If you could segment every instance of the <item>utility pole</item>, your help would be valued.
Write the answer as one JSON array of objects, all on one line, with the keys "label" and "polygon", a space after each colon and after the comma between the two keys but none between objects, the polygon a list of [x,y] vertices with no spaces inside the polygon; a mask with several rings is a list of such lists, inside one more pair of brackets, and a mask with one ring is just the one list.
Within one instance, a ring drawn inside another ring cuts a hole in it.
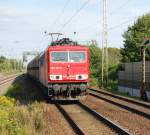
[{"label": "utility pole", "polygon": [[145,66],[146,68],[145,55],[147,46],[150,46],[150,39],[146,38],[143,43],[141,47],[142,53],[142,81],[140,90],[141,96],[142,99],[146,101],[148,100],[146,90],[145,91],[146,83],[146,71]]},{"label": "utility pole", "polygon": [[102,21],[103,19],[102,27],[103,31],[102,32],[102,74],[101,79],[102,77],[101,83],[102,81],[102,86],[103,88],[104,81],[104,77],[106,81],[106,85],[107,87],[108,79],[108,38],[107,23],[107,0],[103,0],[103,17]]}]

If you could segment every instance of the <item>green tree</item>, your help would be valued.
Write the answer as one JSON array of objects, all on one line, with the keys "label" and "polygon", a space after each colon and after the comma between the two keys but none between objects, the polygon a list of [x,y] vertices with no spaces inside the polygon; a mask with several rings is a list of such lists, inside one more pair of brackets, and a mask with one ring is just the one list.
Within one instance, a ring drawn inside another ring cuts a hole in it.
[{"label": "green tree", "polygon": [[[88,44],[90,51],[90,65],[91,77],[93,81],[96,81],[96,79],[98,84],[98,81],[100,86],[101,82],[100,84],[101,80],[101,67],[102,55],[102,51],[98,46],[96,41],[92,41]],[[118,66],[120,62],[121,58],[120,49],[116,48],[108,48],[108,56],[109,62],[108,60],[109,72],[109,79],[111,80],[115,80],[117,77]]]},{"label": "green tree", "polygon": [[[129,26],[127,30],[128,31],[125,31],[123,35],[124,41],[124,46],[121,50],[122,58],[122,62],[133,62],[140,61],[141,59],[141,57],[140,46],[145,38],[148,37],[150,38],[150,14],[145,14],[147,15],[144,15],[138,18],[136,22],[135,22],[133,26]],[[150,47],[148,47],[146,51],[146,60],[150,60]]]},{"label": "green tree", "polygon": [[120,53],[120,49],[116,48],[108,48],[108,64],[109,62],[108,69],[109,67],[108,71],[109,69],[108,75],[110,76],[108,76],[110,80],[116,80],[117,78],[117,74],[120,62],[122,58],[121,54]]},{"label": "green tree", "polygon": [[108,57],[109,67],[111,67],[115,66],[119,64],[122,58],[121,54],[120,53],[120,49],[116,48],[108,48]]},{"label": "green tree", "polygon": [[94,78],[99,78],[101,73],[100,70],[101,72],[101,50],[98,46],[96,41],[91,41],[88,46],[89,46],[90,52],[90,63],[91,77]]},{"label": "green tree", "polygon": [[18,71],[18,70],[21,71],[22,69],[22,62],[20,61],[15,60],[17,59],[8,59],[3,56],[0,56],[0,72],[5,72]]},{"label": "green tree", "polygon": [[4,56],[0,56],[0,63],[2,63],[7,60],[6,59]]}]

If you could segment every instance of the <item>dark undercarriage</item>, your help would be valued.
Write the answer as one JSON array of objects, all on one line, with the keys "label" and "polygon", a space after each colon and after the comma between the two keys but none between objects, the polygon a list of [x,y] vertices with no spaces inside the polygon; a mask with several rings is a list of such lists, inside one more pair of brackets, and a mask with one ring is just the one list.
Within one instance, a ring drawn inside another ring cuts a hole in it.
[{"label": "dark undercarriage", "polygon": [[52,83],[54,84],[49,84],[48,87],[48,96],[53,100],[78,100],[84,98],[87,94],[87,83]]}]

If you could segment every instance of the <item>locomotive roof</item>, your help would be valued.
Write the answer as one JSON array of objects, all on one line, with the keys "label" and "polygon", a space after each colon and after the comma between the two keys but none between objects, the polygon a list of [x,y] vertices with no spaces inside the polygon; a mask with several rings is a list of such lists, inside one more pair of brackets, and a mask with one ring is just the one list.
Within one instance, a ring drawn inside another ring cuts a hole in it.
[{"label": "locomotive roof", "polygon": [[79,43],[75,42],[68,38],[62,38],[62,39],[55,41],[52,42],[50,46],[59,46],[57,45],[61,46],[70,45],[77,46],[78,44]]},{"label": "locomotive roof", "polygon": [[50,43],[52,44],[48,46],[48,49],[53,49],[51,50],[55,49],[59,49],[57,50],[64,49],[84,49],[88,48],[84,45],[80,45],[76,42],[73,41],[68,38],[65,38],[61,39],[57,41]]},{"label": "locomotive roof", "polygon": [[47,48],[52,50],[55,49],[61,50],[62,49],[79,49],[77,50],[82,49],[80,50],[84,49],[88,49],[88,47],[84,45],[81,45],[73,46],[69,44],[66,44],[62,46],[60,45],[54,46],[50,46]]}]

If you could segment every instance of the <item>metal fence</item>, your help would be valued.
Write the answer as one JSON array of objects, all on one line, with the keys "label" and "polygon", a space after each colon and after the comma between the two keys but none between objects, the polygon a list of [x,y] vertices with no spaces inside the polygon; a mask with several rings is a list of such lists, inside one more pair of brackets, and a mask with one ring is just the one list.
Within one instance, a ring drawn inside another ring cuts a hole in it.
[{"label": "metal fence", "polygon": [[[124,70],[118,72],[118,83],[119,83],[118,85],[122,87],[126,87],[136,89],[140,89],[140,88],[142,81],[142,62],[133,62],[131,63],[125,63],[124,66]],[[150,61],[146,61],[146,77],[145,75],[146,79],[146,90],[149,91],[150,91]]]}]

